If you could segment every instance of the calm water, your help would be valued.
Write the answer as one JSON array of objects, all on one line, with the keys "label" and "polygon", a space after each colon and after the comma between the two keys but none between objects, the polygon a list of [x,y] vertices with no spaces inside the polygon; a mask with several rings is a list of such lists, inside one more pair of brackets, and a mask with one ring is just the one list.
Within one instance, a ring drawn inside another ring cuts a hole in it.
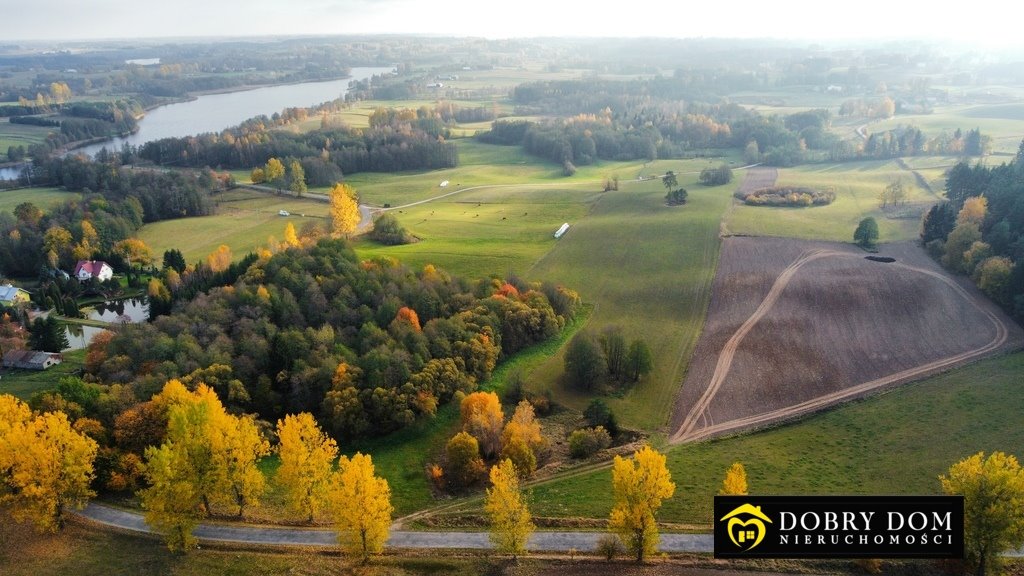
[{"label": "calm water", "polygon": [[[149,305],[147,299],[130,299],[108,301],[98,305],[88,313],[87,318],[112,323],[122,322],[139,323],[148,321]],[[93,337],[105,330],[97,327],[68,324],[66,330],[69,346],[66,350],[76,350],[85,348],[91,341]]]},{"label": "calm water", "polygon": [[19,166],[7,168],[0,168],[0,180],[13,180],[17,179],[20,175],[22,170],[26,165],[19,165]]},{"label": "calm water", "polygon": [[137,146],[153,140],[171,137],[181,137],[211,132],[218,132],[261,114],[269,116],[288,107],[306,107],[337,99],[347,93],[349,81],[367,79],[373,75],[391,72],[392,67],[358,67],[351,69],[351,77],[347,79],[266,87],[239,92],[205,95],[189,102],[166,105],[147,112],[139,124],[139,130],[131,136],[81,148],[75,151],[93,155],[104,147],[112,151],[119,151],[125,142]]}]

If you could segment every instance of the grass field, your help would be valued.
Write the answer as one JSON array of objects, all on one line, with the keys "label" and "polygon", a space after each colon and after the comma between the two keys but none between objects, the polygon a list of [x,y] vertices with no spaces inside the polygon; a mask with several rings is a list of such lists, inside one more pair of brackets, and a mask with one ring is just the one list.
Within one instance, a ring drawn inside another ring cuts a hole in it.
[{"label": "grass field", "polygon": [[10,123],[7,119],[0,120],[0,156],[6,161],[6,154],[9,146],[23,146],[27,149],[30,145],[37,144],[44,142],[48,134],[54,131],[55,128]]},{"label": "grass field", "polygon": [[879,132],[895,128],[900,125],[919,127],[928,138],[937,136],[944,132],[951,134],[959,129],[965,132],[975,128],[980,129],[982,134],[993,138],[992,149],[993,153],[1015,154],[1019,147],[1024,129],[1024,104],[971,104],[953,106],[937,107],[932,114],[912,115],[899,115],[891,119],[870,125],[870,132]]},{"label": "grass field", "polygon": [[[661,521],[706,524],[711,522],[712,501],[727,468],[737,460],[746,466],[751,494],[928,494],[941,492],[937,478],[954,462],[976,452],[1001,450],[1021,456],[1024,429],[1019,425],[1024,399],[1020,391],[1020,374],[1024,373],[1024,353],[1020,352],[964,367],[891,392],[811,416],[796,423],[753,434],[675,447],[668,452],[668,463],[677,488],[675,497],[665,502],[659,517]],[[531,491],[531,511],[538,516],[607,518],[612,501],[609,469],[537,485]]]},{"label": "grass field", "polygon": [[[920,214],[936,201],[936,197],[916,184],[912,175],[898,166],[895,161],[866,161],[862,162],[799,166],[795,168],[779,169],[778,185],[806,186],[821,189],[834,189],[837,200],[826,206],[802,208],[749,206],[738,202],[731,209],[725,221],[729,233],[762,236],[777,236],[850,242],[859,221],[866,217],[874,217],[878,223],[881,243],[918,238],[920,223]],[[900,178],[909,191],[907,200],[908,206],[899,217],[890,217],[879,208],[878,194],[895,178]]]},{"label": "grass field", "polygon": [[[529,277],[552,279],[578,290],[584,300],[596,306],[589,327],[598,331],[609,325],[622,325],[627,339],[643,337],[653,351],[654,371],[620,398],[611,398],[609,403],[624,424],[654,431],[664,425],[703,322],[719,251],[719,223],[735,186],[706,188],[696,184],[696,171],[707,165],[707,160],[655,162],[644,170],[645,175],[661,174],[670,169],[679,174],[679,183],[690,191],[688,204],[670,208],[664,203],[665,190],[659,179],[638,183],[625,181],[617,192],[604,193],[586,218],[578,222],[530,272]],[[592,396],[563,387],[558,381],[563,369],[561,355],[556,355],[530,376],[534,388],[554,390],[557,401],[577,409],[584,408]]]},{"label": "grass field", "polygon": [[[137,235],[150,246],[154,254],[161,254],[172,247],[181,250],[187,262],[192,263],[203,259],[222,244],[228,245],[236,259],[260,247],[268,246],[268,237],[274,236],[278,241],[282,240],[286,223],[291,222],[299,232],[307,222],[323,223],[329,209],[326,203],[315,200],[273,195],[265,193],[238,189],[220,194],[214,197],[217,206],[215,215],[202,217],[163,221],[145,225]],[[277,212],[282,209],[291,213],[290,217],[282,217]]]},{"label": "grass field", "polygon": [[79,193],[63,191],[57,188],[47,187],[35,187],[10,190],[0,190],[0,212],[12,212],[16,206],[24,202],[31,202],[45,212],[51,208],[69,200],[81,198]]}]

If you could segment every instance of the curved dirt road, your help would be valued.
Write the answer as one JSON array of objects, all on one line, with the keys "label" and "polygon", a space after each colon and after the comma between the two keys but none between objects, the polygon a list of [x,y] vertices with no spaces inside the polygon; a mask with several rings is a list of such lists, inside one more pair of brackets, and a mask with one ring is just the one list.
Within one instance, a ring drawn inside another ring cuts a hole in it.
[{"label": "curved dirt road", "polygon": [[931,372],[954,366],[996,350],[1007,341],[1009,330],[1000,318],[990,310],[982,306],[962,287],[947,276],[934,271],[898,263],[889,264],[933,277],[949,286],[990,320],[995,328],[995,335],[992,341],[982,347],[944,358],[828,394],[784,408],[716,424],[705,423],[705,427],[697,427],[728,374],[737,349],[745,336],[772,308],[795,275],[806,264],[825,257],[845,257],[860,258],[861,255],[821,249],[815,249],[803,253],[781,273],[760,305],[728,340],[719,356],[711,379],[706,389],[677,430],[670,438],[670,444],[694,441],[742,428],[775,422],[802,415],[891,384],[916,378]]}]

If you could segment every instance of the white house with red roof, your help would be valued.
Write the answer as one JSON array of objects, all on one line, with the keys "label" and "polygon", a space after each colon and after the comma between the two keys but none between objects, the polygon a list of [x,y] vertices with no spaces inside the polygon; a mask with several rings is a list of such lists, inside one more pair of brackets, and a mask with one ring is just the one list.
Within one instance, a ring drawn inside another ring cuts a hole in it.
[{"label": "white house with red roof", "polygon": [[100,281],[105,281],[111,279],[113,275],[113,270],[110,265],[105,262],[91,260],[87,261],[83,260],[78,262],[74,271],[74,276],[80,281],[87,281],[94,278]]}]

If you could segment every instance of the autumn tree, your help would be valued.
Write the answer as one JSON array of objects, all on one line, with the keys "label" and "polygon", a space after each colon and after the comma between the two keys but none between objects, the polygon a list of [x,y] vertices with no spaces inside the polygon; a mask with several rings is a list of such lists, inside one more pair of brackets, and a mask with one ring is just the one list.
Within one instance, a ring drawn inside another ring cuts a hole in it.
[{"label": "autumn tree", "polygon": [[475,483],[486,469],[480,454],[479,443],[472,435],[466,432],[459,432],[450,439],[446,446],[447,468],[446,475],[450,481],[461,487],[469,486]]},{"label": "autumn tree", "polygon": [[290,182],[289,189],[296,194],[296,196],[301,197],[307,190],[307,185],[305,179],[305,173],[301,163],[297,160],[293,160],[290,164],[288,169]]},{"label": "autumn tree", "polygon": [[145,471],[149,487],[140,493],[146,523],[164,536],[168,548],[173,551],[185,551],[195,547],[197,543],[193,533],[202,515],[199,505],[201,498],[195,483],[188,478],[185,472],[188,466],[186,453],[166,443],[158,447],[152,446],[146,449],[146,462]]},{"label": "autumn tree", "polygon": [[667,468],[665,456],[645,445],[628,460],[616,455],[613,462],[612,475],[613,492],[615,502],[609,518],[609,529],[619,535],[629,551],[635,555],[638,563],[643,561],[646,555],[655,553],[659,539],[655,516],[663,501],[674,494],[675,485]]},{"label": "autumn tree", "polygon": [[340,236],[349,237],[356,231],[361,220],[361,216],[355,191],[351,186],[343,183],[336,183],[329,194],[330,202],[330,212],[333,234],[336,238]]},{"label": "autumn tree", "polygon": [[276,158],[270,158],[267,162],[263,169],[264,181],[276,187],[280,190],[283,185],[286,171],[282,162]]},{"label": "autumn tree", "polygon": [[976,566],[976,576],[984,576],[989,571],[999,570],[1001,553],[1020,548],[1024,542],[1024,472],[1015,457],[1001,452],[994,452],[986,458],[983,451],[951,465],[947,475],[939,476],[945,494],[964,495],[964,511],[965,549],[968,562]]},{"label": "autumn tree", "polygon": [[542,434],[540,424],[536,421],[534,408],[528,400],[522,400],[517,406],[513,416],[503,429],[501,437],[501,458],[511,460],[517,471],[525,477],[532,475],[536,468],[538,452],[546,447],[546,442]]},{"label": "autumn tree", "polygon": [[739,462],[735,462],[727,471],[724,479],[722,488],[717,492],[721,495],[748,495],[747,477],[743,464]]},{"label": "autumn tree", "polygon": [[206,257],[206,264],[212,272],[220,272],[225,270],[231,265],[232,257],[230,247],[222,244],[213,252]]},{"label": "autumn tree", "polygon": [[301,243],[298,238],[294,225],[290,222],[288,222],[285,227],[284,234],[284,242],[286,247],[299,247]]},{"label": "autumn tree", "polygon": [[270,453],[269,441],[263,438],[253,416],[233,416],[229,415],[221,426],[215,431],[220,437],[215,439],[219,449],[216,453],[219,466],[223,467],[225,489],[218,492],[222,499],[226,491],[232,503],[238,507],[237,517],[242,518],[246,506],[256,505],[266,489],[266,483],[264,475],[258,467],[259,460]]},{"label": "autumn tree", "polygon": [[678,180],[676,175],[674,171],[668,170],[662,178],[662,182],[666,189],[670,191],[674,189],[678,186]]},{"label": "autumn tree", "polygon": [[306,516],[308,522],[313,522],[315,515],[327,504],[332,471],[332,464],[338,452],[336,442],[321,431],[313,417],[308,413],[301,413],[297,415],[288,415],[277,423],[279,442],[279,452],[281,463],[276,476],[276,481],[284,490],[288,501],[293,510]]},{"label": "autumn tree", "polygon": [[497,454],[501,446],[501,437],[504,420],[504,416],[498,396],[494,393],[481,391],[469,394],[462,401],[460,406],[462,429],[473,436],[479,443],[482,455],[489,458]]},{"label": "autumn tree", "polygon": [[510,459],[504,459],[497,465],[491,467],[489,475],[491,486],[486,492],[485,511],[490,515],[491,521],[490,537],[498,551],[516,556],[525,553],[528,540],[535,528],[531,520],[531,516],[519,485],[519,473]]},{"label": "autumn tree", "polygon": [[69,508],[81,508],[94,493],[89,487],[94,475],[93,464],[99,447],[94,440],[74,430],[66,415],[62,412],[32,414],[27,405],[9,395],[0,395],[0,504],[10,504],[12,516],[19,522],[32,521],[39,531],[56,531],[63,526],[64,512]]},{"label": "autumn tree", "polygon": [[389,533],[393,508],[390,502],[390,489],[386,480],[375,475],[371,456],[357,453],[350,459],[344,456],[340,458],[337,471],[334,475],[330,497],[330,506],[341,548],[351,554],[360,556],[365,563],[370,555],[382,552]]}]

